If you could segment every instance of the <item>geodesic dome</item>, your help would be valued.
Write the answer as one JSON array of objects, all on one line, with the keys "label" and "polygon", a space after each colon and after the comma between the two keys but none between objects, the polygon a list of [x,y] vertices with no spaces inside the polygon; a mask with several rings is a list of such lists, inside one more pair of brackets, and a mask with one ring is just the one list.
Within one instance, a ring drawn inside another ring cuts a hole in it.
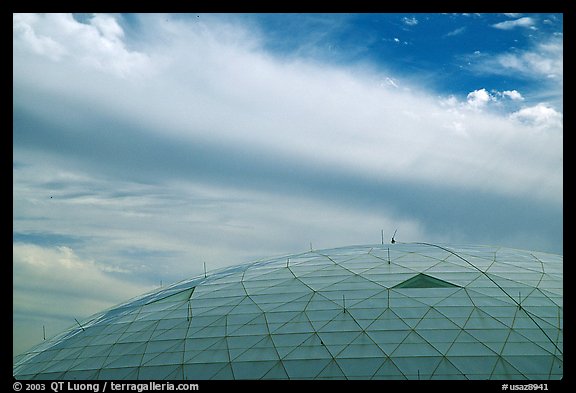
[{"label": "geodesic dome", "polygon": [[17,379],[170,379],[177,380],[238,379],[561,379],[563,374],[563,343],[562,256],[500,247],[413,243],[397,243],[388,245],[355,246],[309,252],[263,260],[216,271],[160,289],[93,316],[17,358],[12,372]]}]

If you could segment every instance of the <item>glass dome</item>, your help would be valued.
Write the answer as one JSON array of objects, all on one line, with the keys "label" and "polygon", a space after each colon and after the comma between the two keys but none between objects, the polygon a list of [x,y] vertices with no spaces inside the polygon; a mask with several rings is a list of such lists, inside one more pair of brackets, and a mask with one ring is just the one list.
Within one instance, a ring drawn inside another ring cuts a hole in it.
[{"label": "glass dome", "polygon": [[13,373],[16,379],[152,379],[156,380],[267,379],[561,379],[563,374],[563,256],[500,247],[417,243],[396,243],[319,250],[273,258],[219,270],[154,291],[91,317],[15,359]]}]

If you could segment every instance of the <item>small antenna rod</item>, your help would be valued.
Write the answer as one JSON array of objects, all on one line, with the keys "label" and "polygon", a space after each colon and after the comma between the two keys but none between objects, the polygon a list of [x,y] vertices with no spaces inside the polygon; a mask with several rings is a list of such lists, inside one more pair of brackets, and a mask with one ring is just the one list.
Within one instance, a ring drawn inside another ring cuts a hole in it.
[{"label": "small antenna rod", "polygon": [[395,241],[395,236],[397,232],[398,228],[395,229],[397,230],[395,230],[393,235],[391,239],[391,243],[393,244],[397,241]]},{"label": "small antenna rod", "polygon": [[208,277],[207,276],[206,265],[205,261],[203,264],[204,268],[204,278]]},{"label": "small antenna rod", "polygon": [[43,340],[46,340],[46,336],[45,325],[43,325]]},{"label": "small antenna rod", "polygon": [[82,331],[86,331],[85,330],[76,318],[74,318],[77,323],[82,330]]}]

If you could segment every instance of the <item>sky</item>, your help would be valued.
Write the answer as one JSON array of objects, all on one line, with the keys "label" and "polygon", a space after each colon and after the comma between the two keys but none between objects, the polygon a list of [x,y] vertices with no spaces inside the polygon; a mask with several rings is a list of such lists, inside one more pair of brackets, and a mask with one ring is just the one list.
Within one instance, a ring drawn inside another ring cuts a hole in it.
[{"label": "sky", "polygon": [[49,337],[93,314],[141,294],[212,270],[274,256],[349,245],[388,242],[397,229],[395,241],[486,244],[563,254],[563,18],[562,14],[384,14],[13,14],[13,356]]}]

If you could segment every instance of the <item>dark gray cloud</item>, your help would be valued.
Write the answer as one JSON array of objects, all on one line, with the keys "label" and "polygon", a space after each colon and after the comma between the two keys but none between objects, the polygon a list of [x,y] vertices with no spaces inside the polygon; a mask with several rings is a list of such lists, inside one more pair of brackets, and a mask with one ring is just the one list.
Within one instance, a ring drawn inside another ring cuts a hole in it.
[{"label": "dark gray cloud", "polygon": [[13,232],[13,242],[18,243],[30,243],[42,246],[60,246],[64,245],[71,246],[76,246],[83,241],[82,239],[72,236],[48,232],[49,233],[37,232],[29,232],[27,233]]},{"label": "dark gray cloud", "polygon": [[[271,151],[266,151],[246,145],[241,146],[205,140],[178,143],[159,134],[143,133],[129,124],[103,122],[87,125],[82,133],[64,129],[60,126],[50,126],[42,121],[34,122],[32,115],[20,112],[16,107],[15,114],[14,142],[17,147],[41,151],[75,168],[115,177],[167,187],[172,180],[181,180],[291,196],[299,196],[328,201],[348,208],[370,212],[380,211],[397,216],[421,221],[428,233],[446,233],[460,241],[512,242],[511,246],[528,247],[538,238],[536,245],[548,251],[562,251],[562,207],[533,200],[446,185],[439,174],[438,182],[422,183],[399,179],[375,179],[363,176],[355,171],[347,171],[312,162],[301,162]],[[46,188],[46,195],[70,185],[66,182],[53,182],[39,185]],[[510,233],[522,232],[531,241],[521,245]],[[98,190],[113,198],[131,195],[111,190]],[[90,185],[76,183],[89,195]],[[64,194],[59,197],[77,197],[83,193]],[[169,196],[168,192],[160,198],[166,203]]]}]

